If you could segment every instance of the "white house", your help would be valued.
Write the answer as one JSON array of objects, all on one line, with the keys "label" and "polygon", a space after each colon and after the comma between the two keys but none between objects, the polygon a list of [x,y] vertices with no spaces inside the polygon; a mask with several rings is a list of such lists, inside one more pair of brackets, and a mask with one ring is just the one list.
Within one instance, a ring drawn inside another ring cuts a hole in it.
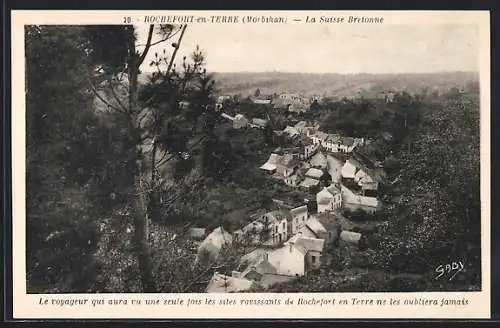
[{"label": "white house", "polygon": [[308,214],[308,210],[307,205],[304,205],[299,207],[291,209],[290,211],[292,218],[290,227],[291,233],[292,235],[298,232],[299,230],[305,223],[308,219],[309,215]]},{"label": "white house", "polygon": [[346,161],[341,171],[342,178],[348,179],[352,179],[354,180],[357,169],[356,165],[350,160]]},{"label": "white house", "polygon": [[292,236],[287,243],[290,247],[297,247],[303,249],[305,252],[305,268],[306,272],[312,269],[320,268],[319,267],[321,264],[321,258],[325,244],[324,239],[304,237],[299,234]]},{"label": "white house", "polygon": [[305,174],[305,176],[314,179],[319,180],[324,174],[325,173],[321,170],[316,168],[310,168]]},{"label": "white house", "polygon": [[372,197],[360,195],[354,193],[348,188],[341,184],[341,189],[343,200],[343,204],[345,208],[354,211],[360,209],[368,213],[372,214],[376,212],[379,206],[379,202],[376,197]]},{"label": "white house", "polygon": [[370,171],[364,168],[360,168],[356,173],[354,179],[355,182],[361,187],[363,191],[370,190],[377,190],[378,188],[378,183],[373,176]]},{"label": "white house", "polygon": [[288,211],[284,210],[277,210],[264,214],[262,221],[267,228],[268,232],[268,243],[274,245],[280,244],[288,239],[288,222],[291,221],[291,215]]},{"label": "white house", "polygon": [[323,139],[322,146],[325,148],[329,151],[332,152],[339,152],[341,139],[340,135],[334,134],[328,134],[324,140]]},{"label": "white house", "polygon": [[287,244],[278,249],[275,250],[268,253],[268,260],[271,265],[276,268],[277,274],[281,275],[292,276],[303,276],[306,271],[306,267],[305,263],[306,259],[306,250],[301,247],[291,244]]},{"label": "white house", "polygon": [[333,211],[342,207],[342,194],[339,189],[332,185],[328,187],[323,188],[320,192],[317,193],[316,198],[318,209],[318,213]]},{"label": "white house", "polygon": [[320,182],[319,180],[307,177],[299,184],[299,187],[309,190],[315,188],[316,188],[319,186]]}]

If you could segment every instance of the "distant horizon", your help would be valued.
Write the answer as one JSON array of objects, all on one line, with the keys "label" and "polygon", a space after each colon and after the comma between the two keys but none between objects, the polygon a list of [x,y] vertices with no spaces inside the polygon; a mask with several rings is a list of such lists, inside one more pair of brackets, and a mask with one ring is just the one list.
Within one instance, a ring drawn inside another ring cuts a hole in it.
[{"label": "distant horizon", "polygon": [[[321,75],[420,75],[443,74],[480,74],[479,70],[446,70],[440,71],[418,72],[410,72],[412,71],[404,72],[359,72],[348,73],[338,72],[317,72],[295,71],[213,71],[207,70],[207,73],[212,74],[298,74]],[[153,70],[144,70],[141,74],[150,74],[156,71]]]}]

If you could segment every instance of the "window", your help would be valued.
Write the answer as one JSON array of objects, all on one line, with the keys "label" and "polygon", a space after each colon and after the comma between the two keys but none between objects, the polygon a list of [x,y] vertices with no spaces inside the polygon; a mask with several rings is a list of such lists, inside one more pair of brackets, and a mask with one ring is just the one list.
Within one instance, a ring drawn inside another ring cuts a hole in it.
[{"label": "window", "polygon": [[286,222],[283,222],[283,228],[285,231],[286,227]]},{"label": "window", "polygon": [[316,256],[312,256],[312,263],[315,264],[316,262]]}]

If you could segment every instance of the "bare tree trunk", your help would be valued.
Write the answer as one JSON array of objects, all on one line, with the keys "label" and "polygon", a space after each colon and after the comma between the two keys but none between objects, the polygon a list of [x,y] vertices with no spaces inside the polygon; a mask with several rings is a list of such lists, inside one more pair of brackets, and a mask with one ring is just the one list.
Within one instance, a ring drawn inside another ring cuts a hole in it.
[{"label": "bare tree trunk", "polygon": [[133,220],[134,224],[136,249],[140,273],[142,291],[148,293],[155,292],[156,290],[152,273],[152,261],[150,252],[147,207],[147,193],[144,186],[141,182],[142,173],[142,146],[140,128],[140,122],[137,121],[138,115],[138,72],[139,68],[138,58],[136,53],[135,40],[131,37],[129,41],[129,61],[128,65],[129,91],[129,104],[131,132],[135,148],[135,185],[136,195],[135,208]]}]

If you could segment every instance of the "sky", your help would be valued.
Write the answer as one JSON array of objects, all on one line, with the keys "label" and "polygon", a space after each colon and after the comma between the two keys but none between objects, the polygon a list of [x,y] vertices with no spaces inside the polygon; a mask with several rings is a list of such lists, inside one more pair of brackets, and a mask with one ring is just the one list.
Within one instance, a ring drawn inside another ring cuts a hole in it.
[{"label": "sky", "polygon": [[[198,44],[206,56],[207,70],[211,72],[268,72],[272,71],[314,73],[423,73],[449,71],[479,71],[479,41],[477,25],[377,25],[373,24],[361,25],[306,25],[302,24],[286,25],[253,25],[238,24],[232,25],[213,24],[209,25],[190,25],[187,29],[177,59],[191,53]],[[138,25],[138,44],[145,43],[148,25]],[[155,51],[159,53],[165,48],[170,52],[173,48],[168,44],[155,47],[147,57],[152,59]],[[142,71],[148,71],[150,67],[144,67]]]}]

